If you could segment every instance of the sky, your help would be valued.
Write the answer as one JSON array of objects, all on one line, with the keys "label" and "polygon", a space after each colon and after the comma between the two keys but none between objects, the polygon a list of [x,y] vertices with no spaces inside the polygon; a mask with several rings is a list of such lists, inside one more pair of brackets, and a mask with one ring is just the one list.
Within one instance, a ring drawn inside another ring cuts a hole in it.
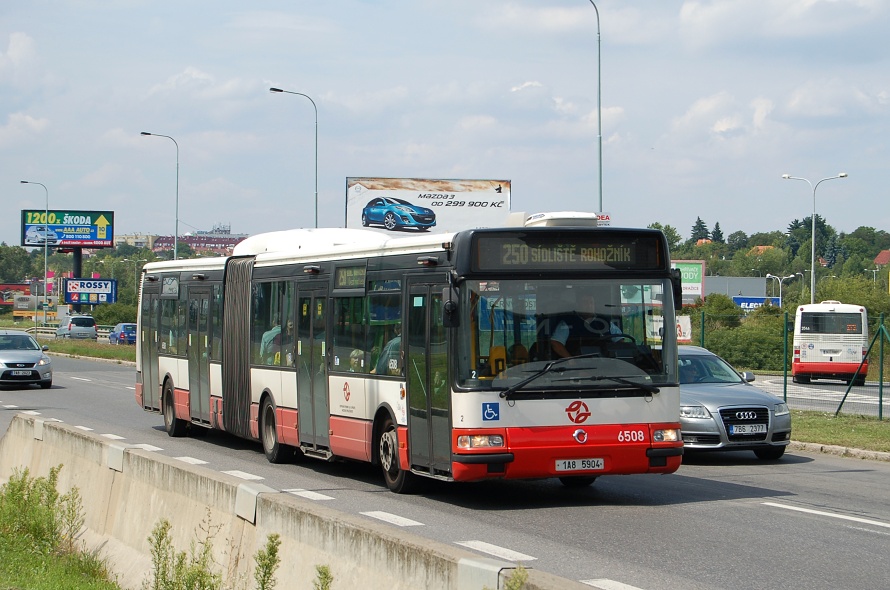
[{"label": "sky", "polygon": [[[815,211],[841,233],[865,226],[890,232],[890,42],[890,3],[882,0],[595,0],[572,0],[254,0],[250,2],[223,0],[3,0],[0,4],[0,203],[0,243],[21,244],[20,210],[45,208],[47,194],[33,181],[46,185],[51,209],[115,212],[115,233],[173,234],[177,215],[181,234],[228,224],[232,232],[249,234],[313,226],[317,180],[319,226],[343,226],[347,176],[511,180],[513,212],[598,211],[602,152],[602,208],[617,226],[671,225],[686,239],[698,216],[711,228],[718,222],[724,235],[780,230],[814,212],[814,190],[804,181],[782,180],[783,173],[817,182],[843,172],[849,176],[817,185]],[[309,96],[269,93],[272,86]],[[142,131],[172,137],[144,137]]]}]

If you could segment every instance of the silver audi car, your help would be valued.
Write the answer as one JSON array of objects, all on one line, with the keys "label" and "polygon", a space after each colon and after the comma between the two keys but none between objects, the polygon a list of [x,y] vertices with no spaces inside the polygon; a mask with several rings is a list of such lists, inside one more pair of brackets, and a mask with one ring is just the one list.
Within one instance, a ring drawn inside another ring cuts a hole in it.
[{"label": "silver audi car", "polygon": [[720,357],[703,348],[695,346],[679,346],[679,369],[681,402],[680,419],[685,451],[726,451],[751,450],[761,460],[777,460],[782,456],[791,439],[791,416],[788,406],[783,400],[752,385],[753,373],[739,373]]},{"label": "silver audi car", "polygon": [[1,329],[0,334],[0,386],[28,386],[32,384],[39,384],[42,388],[49,389],[52,385],[53,374],[51,358],[45,353],[49,347],[40,345],[31,335],[23,331]]}]

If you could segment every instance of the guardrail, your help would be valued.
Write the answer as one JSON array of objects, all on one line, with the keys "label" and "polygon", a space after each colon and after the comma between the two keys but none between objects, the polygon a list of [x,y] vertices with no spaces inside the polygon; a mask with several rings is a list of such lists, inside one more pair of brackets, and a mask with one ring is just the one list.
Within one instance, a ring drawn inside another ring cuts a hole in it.
[{"label": "guardrail", "polygon": [[[31,326],[27,328],[22,328],[23,330],[36,337],[47,338],[54,338],[56,333],[56,327],[50,326],[39,326],[37,327]],[[104,326],[97,326],[97,336],[99,340],[107,340],[110,332],[112,328]]]}]

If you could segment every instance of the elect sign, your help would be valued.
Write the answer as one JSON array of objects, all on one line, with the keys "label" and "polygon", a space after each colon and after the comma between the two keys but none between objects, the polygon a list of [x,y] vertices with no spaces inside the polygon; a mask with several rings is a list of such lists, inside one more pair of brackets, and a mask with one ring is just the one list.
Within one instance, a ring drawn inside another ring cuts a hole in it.
[{"label": "elect sign", "polygon": [[69,304],[91,304],[112,303],[116,302],[117,296],[117,280],[95,279],[65,279],[64,290],[65,302]]}]

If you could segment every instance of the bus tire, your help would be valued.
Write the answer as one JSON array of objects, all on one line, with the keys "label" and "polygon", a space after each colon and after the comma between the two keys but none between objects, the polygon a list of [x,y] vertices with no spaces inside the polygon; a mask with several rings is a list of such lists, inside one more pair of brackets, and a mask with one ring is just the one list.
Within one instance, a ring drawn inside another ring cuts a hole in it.
[{"label": "bus tire", "polygon": [[275,415],[275,407],[270,397],[266,397],[263,401],[260,413],[260,437],[265,455],[268,461],[274,464],[278,464],[287,462],[288,450],[287,446],[280,443],[277,437],[277,429]]},{"label": "bus tire", "polygon": [[400,468],[398,452],[398,433],[397,428],[391,417],[385,417],[381,427],[378,442],[379,459],[385,482],[388,488],[395,493],[404,494],[411,493],[416,483],[417,476]]},{"label": "bus tire", "polygon": [[852,379],[850,384],[854,385],[855,386],[864,386],[865,384],[865,376],[860,375]]},{"label": "bus tire", "polygon": [[173,389],[170,379],[165,382],[163,393],[163,413],[165,429],[170,437],[181,437],[186,434],[187,426],[187,422],[176,417],[175,414]]},{"label": "bus tire", "polygon": [[593,484],[597,478],[597,476],[567,476],[565,477],[560,477],[559,480],[565,487],[574,488],[587,487]]},{"label": "bus tire", "polygon": [[799,375],[797,376],[793,376],[791,380],[795,383],[804,384],[809,384],[810,382],[810,376]]}]

